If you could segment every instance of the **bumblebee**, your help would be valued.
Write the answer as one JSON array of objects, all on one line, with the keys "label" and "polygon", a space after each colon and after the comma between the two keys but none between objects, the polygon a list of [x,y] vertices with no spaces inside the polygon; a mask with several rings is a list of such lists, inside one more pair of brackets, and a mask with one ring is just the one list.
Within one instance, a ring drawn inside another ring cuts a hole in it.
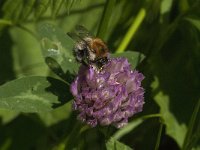
[{"label": "bumblebee", "polygon": [[75,57],[78,62],[88,66],[89,65],[91,65],[97,67],[98,69],[102,69],[103,66],[108,62],[108,58],[109,52],[107,45],[99,38],[92,36],[89,32],[85,27],[78,25],[80,26],[76,26],[76,33],[74,32],[70,32],[66,33],[74,40],[75,40],[75,44],[73,49],[73,53]]}]

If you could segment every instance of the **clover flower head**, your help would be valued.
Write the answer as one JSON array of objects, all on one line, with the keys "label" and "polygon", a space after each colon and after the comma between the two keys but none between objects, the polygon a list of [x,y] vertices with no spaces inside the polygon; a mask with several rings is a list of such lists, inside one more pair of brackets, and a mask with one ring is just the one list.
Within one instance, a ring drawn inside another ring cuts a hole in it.
[{"label": "clover flower head", "polygon": [[96,69],[92,66],[86,66],[82,65],[79,70],[79,72],[75,80],[71,85],[71,91],[74,98],[73,105],[73,109],[79,112],[78,119],[84,122],[93,127],[99,124],[103,126],[109,125],[113,125],[118,128],[122,127],[128,123],[128,118],[139,112],[141,112],[143,107],[144,101],[144,90],[141,86],[141,82],[144,78],[143,74],[135,70],[131,70],[131,67],[126,58],[110,58],[108,63],[100,70]]}]

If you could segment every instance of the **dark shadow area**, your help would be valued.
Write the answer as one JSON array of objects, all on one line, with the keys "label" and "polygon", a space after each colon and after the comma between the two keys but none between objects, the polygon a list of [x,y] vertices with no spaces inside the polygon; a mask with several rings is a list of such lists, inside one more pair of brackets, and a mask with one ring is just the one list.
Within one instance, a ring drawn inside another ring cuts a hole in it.
[{"label": "dark shadow area", "polygon": [[64,82],[60,80],[50,77],[47,77],[48,82],[51,84],[50,86],[45,89],[48,92],[50,92],[58,97],[58,101],[60,102],[59,104],[57,103],[53,104],[52,108],[56,108],[63,105],[68,102],[72,99],[72,96],[70,92],[70,86]]},{"label": "dark shadow area", "polygon": [[[120,141],[128,145],[132,148],[136,149],[137,150],[153,150],[155,147],[157,136],[159,128],[159,122],[157,118],[153,119],[150,119],[146,120],[141,124],[135,128],[135,129],[124,136],[120,139]],[[145,145],[144,143],[145,140]]]},{"label": "dark shadow area", "polygon": [[6,142],[6,149],[9,150],[48,150],[52,149],[56,146],[63,142],[66,138],[71,132],[73,128],[76,121],[76,117],[74,113],[72,113],[68,118],[48,127],[47,127],[37,114],[21,114],[16,118],[9,123],[4,125],[0,125],[0,147],[4,146]]},{"label": "dark shadow area", "polygon": [[[131,132],[124,136],[120,141],[130,146],[135,149],[142,150],[150,150],[155,149],[156,144],[157,140],[158,130],[159,132],[160,123],[158,118],[150,119],[144,121],[144,122],[137,127]],[[162,133],[161,139],[159,147],[159,150],[180,150],[180,149],[177,144],[171,137],[167,136],[165,131],[165,127],[164,126]],[[145,145],[144,143],[145,140]]]},{"label": "dark shadow area", "polygon": [[15,74],[13,70],[13,62],[12,49],[13,41],[12,41],[10,36],[9,33],[8,28],[3,29],[5,30],[1,30],[0,37],[0,85],[6,82],[15,78]]},{"label": "dark shadow area", "polygon": [[51,70],[53,72],[57,75],[62,79],[68,83],[71,83],[74,79],[75,77],[76,76],[68,71],[65,73],[60,65],[56,60],[51,57],[46,57],[45,60],[46,63]]},{"label": "dark shadow area", "polygon": [[[48,127],[48,131],[49,131],[53,133],[54,141],[53,140],[54,145],[59,145],[59,143],[65,143],[67,138],[70,136],[73,136],[68,139],[73,141],[73,142],[70,142],[70,146],[72,147],[77,146],[76,140],[77,141],[78,140],[74,137],[78,135],[73,135],[72,132],[74,132],[74,129],[77,123],[77,118],[76,120],[77,114],[73,112],[72,112],[69,117],[70,118],[61,121],[56,124],[52,125],[53,126]],[[81,127],[77,129],[77,133],[79,131]],[[75,145],[71,144],[74,142],[75,142],[76,144]]]},{"label": "dark shadow area", "polygon": [[165,134],[166,135],[162,134],[164,135],[162,136],[159,148],[159,150],[180,150],[179,146],[177,144],[172,138]]},{"label": "dark shadow area", "polygon": [[15,149],[24,150],[31,150],[40,149],[36,146],[39,146],[38,143],[41,140],[43,140],[43,143],[47,135],[47,133],[44,125],[38,122],[37,120],[39,120],[38,116],[35,114],[31,114],[32,117],[28,117],[30,116],[28,115],[21,114],[11,122],[3,126],[1,126],[0,131],[0,146],[1,148],[3,143],[5,145],[6,142],[7,148],[9,150],[17,150]]},{"label": "dark shadow area", "polygon": [[50,92],[58,97],[59,104],[53,104],[53,108],[56,108],[63,105],[73,98],[70,92],[70,83],[72,83],[75,77],[73,74],[68,71],[65,74],[64,72],[60,65],[56,60],[51,57],[46,57],[45,60],[46,64],[49,66],[50,70],[60,77],[61,79],[65,81],[65,82],[62,81],[51,77],[47,77],[47,79],[51,85],[51,86],[46,88],[46,91]]}]

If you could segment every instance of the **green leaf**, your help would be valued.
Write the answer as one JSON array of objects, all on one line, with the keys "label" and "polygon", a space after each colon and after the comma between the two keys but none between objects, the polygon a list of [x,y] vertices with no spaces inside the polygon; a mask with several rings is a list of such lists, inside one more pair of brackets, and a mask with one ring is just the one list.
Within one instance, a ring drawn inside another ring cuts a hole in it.
[{"label": "green leaf", "polygon": [[69,12],[72,7],[77,1],[78,0],[66,0],[65,5],[67,9],[68,15],[69,13]]},{"label": "green leaf", "polygon": [[188,18],[184,19],[188,21],[200,31],[200,20],[198,19]]},{"label": "green leaf", "polygon": [[[170,101],[169,96],[164,94],[164,93],[160,91],[160,92],[157,93],[154,98],[158,105],[159,105],[160,109],[160,113],[162,114],[162,118],[164,119],[164,123],[166,126],[166,133],[176,140],[179,146],[181,147],[183,145],[184,139],[186,135],[187,129],[186,125],[184,124],[179,123],[176,117],[170,110]],[[158,85],[159,84],[157,79],[153,82],[152,87],[153,89],[157,87]]]},{"label": "green leaf", "polygon": [[58,14],[65,0],[53,0],[51,4],[52,4],[52,16],[55,18]]},{"label": "green leaf", "polygon": [[[16,78],[22,77],[25,76],[31,76],[35,75],[40,76],[47,76],[48,67],[47,67],[41,54],[40,45],[40,41],[33,36],[35,33],[36,35],[35,28],[33,25],[29,24],[29,25],[24,26],[19,29],[20,28],[12,28],[12,30],[10,30],[10,34],[12,42],[13,42],[11,54],[13,59],[12,63],[14,71],[15,71]],[[25,32],[27,31],[26,29],[30,30],[30,32]],[[34,34],[29,34],[32,33]],[[19,37],[20,34],[20,39]]]},{"label": "green leaf", "polygon": [[[11,0],[7,0],[4,4],[2,10],[4,12],[4,16],[3,17],[7,19],[9,18],[10,19],[14,19],[12,18],[17,19],[13,17],[16,17],[18,15],[21,10],[22,0],[17,0],[14,2]],[[19,9],[20,7],[20,11]]]},{"label": "green leaf", "polygon": [[106,146],[107,150],[133,150],[133,149],[126,145],[118,141],[111,137],[107,143],[106,142]]},{"label": "green leaf", "polygon": [[13,110],[23,112],[44,112],[52,110],[62,105],[71,99],[71,94],[68,92],[70,87],[61,81],[53,78],[48,77],[32,76],[30,77],[26,77],[14,80],[5,84],[0,87],[0,108],[5,109]]},{"label": "green leaf", "polygon": [[38,113],[38,114],[40,118],[46,126],[51,126],[56,124],[67,119],[68,118],[69,118],[72,112],[72,106],[71,106],[72,104],[71,103],[67,103],[67,104],[61,106],[56,109],[55,109],[52,111],[45,113],[44,112]]},{"label": "green leaf", "polygon": [[22,10],[20,15],[21,15],[22,20],[24,20],[29,16],[32,11],[34,7],[34,5],[36,1],[37,0],[30,0],[26,1],[28,0],[23,0],[23,10]]},{"label": "green leaf", "polygon": [[40,1],[37,1],[37,4],[35,10],[35,17],[38,18],[44,13],[45,13],[50,4],[50,0],[44,0]]},{"label": "green leaf", "polygon": [[12,17],[13,22],[16,23],[21,22],[21,18],[20,17],[21,13],[23,10],[23,4],[22,0],[21,1],[20,3],[14,11]]},{"label": "green leaf", "polygon": [[108,27],[110,20],[111,17],[116,4],[116,0],[107,0],[105,5],[104,8],[103,14],[102,14],[100,23],[98,31],[97,36],[103,39],[104,39],[108,29]]},{"label": "green leaf", "polygon": [[133,69],[134,68],[146,57],[142,54],[142,53],[130,51],[128,51],[121,53],[117,53],[111,54],[111,57],[124,57],[128,59],[129,63],[131,63]]},{"label": "green leaf", "polygon": [[[39,25],[38,30],[40,34],[41,38],[42,50],[43,56],[46,58],[51,58],[52,62],[54,60],[55,63],[58,63],[53,66],[57,67],[56,66],[60,65],[64,73],[74,74],[74,73],[78,71],[79,64],[76,61],[73,55],[72,51],[74,42],[73,43],[72,39],[67,36],[64,31],[61,30],[57,27],[50,24],[41,24],[43,25]],[[48,62],[47,63],[49,66]]]},{"label": "green leaf", "polygon": [[124,136],[130,132],[138,126],[143,122],[143,120],[139,118],[140,119],[134,120],[131,122],[127,124],[129,125],[127,125],[116,132],[113,136],[114,139],[119,139]]},{"label": "green leaf", "polygon": [[12,111],[3,109],[0,109],[0,117],[2,124],[5,124],[11,121],[19,115],[19,112]]},{"label": "green leaf", "polygon": [[170,0],[163,0],[161,3],[160,13],[163,14],[164,14],[170,11],[170,10],[172,6],[172,2],[174,1]]}]

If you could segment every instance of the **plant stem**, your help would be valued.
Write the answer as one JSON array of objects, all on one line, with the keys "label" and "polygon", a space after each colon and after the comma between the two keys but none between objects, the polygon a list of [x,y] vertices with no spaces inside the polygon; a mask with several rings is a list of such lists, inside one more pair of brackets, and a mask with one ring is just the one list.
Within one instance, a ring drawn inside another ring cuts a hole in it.
[{"label": "plant stem", "polygon": [[0,19],[0,24],[7,25],[11,25],[9,26],[13,25],[12,21],[3,19]]},{"label": "plant stem", "polygon": [[160,114],[149,114],[151,115],[146,115],[141,118],[143,119],[154,118],[158,117],[162,118],[162,115]]},{"label": "plant stem", "polygon": [[199,99],[196,106],[195,107],[193,113],[191,117],[191,119],[188,126],[188,130],[185,138],[182,150],[187,150],[188,148],[188,146],[190,142],[192,134],[194,127],[194,125],[196,121],[197,117],[200,107],[200,99]]},{"label": "plant stem", "polygon": [[105,5],[102,17],[100,23],[97,34],[97,37],[99,37],[103,39],[104,39],[108,28],[110,18],[112,14],[112,12],[116,2],[116,0],[107,0]]},{"label": "plant stem", "polygon": [[125,50],[133,37],[140,26],[146,15],[146,10],[143,8],[141,8],[135,19],[129,29],[121,43],[116,52],[119,53],[125,51]]},{"label": "plant stem", "polygon": [[159,148],[161,138],[162,134],[163,126],[164,126],[162,120],[160,126],[158,133],[156,144],[155,149],[153,150],[158,150]]},{"label": "plant stem", "polygon": [[65,142],[65,150],[71,149],[76,145],[78,137],[80,136],[79,133],[80,135],[81,123],[77,121],[73,128],[71,132],[67,137],[67,139],[66,137],[64,144]]}]

